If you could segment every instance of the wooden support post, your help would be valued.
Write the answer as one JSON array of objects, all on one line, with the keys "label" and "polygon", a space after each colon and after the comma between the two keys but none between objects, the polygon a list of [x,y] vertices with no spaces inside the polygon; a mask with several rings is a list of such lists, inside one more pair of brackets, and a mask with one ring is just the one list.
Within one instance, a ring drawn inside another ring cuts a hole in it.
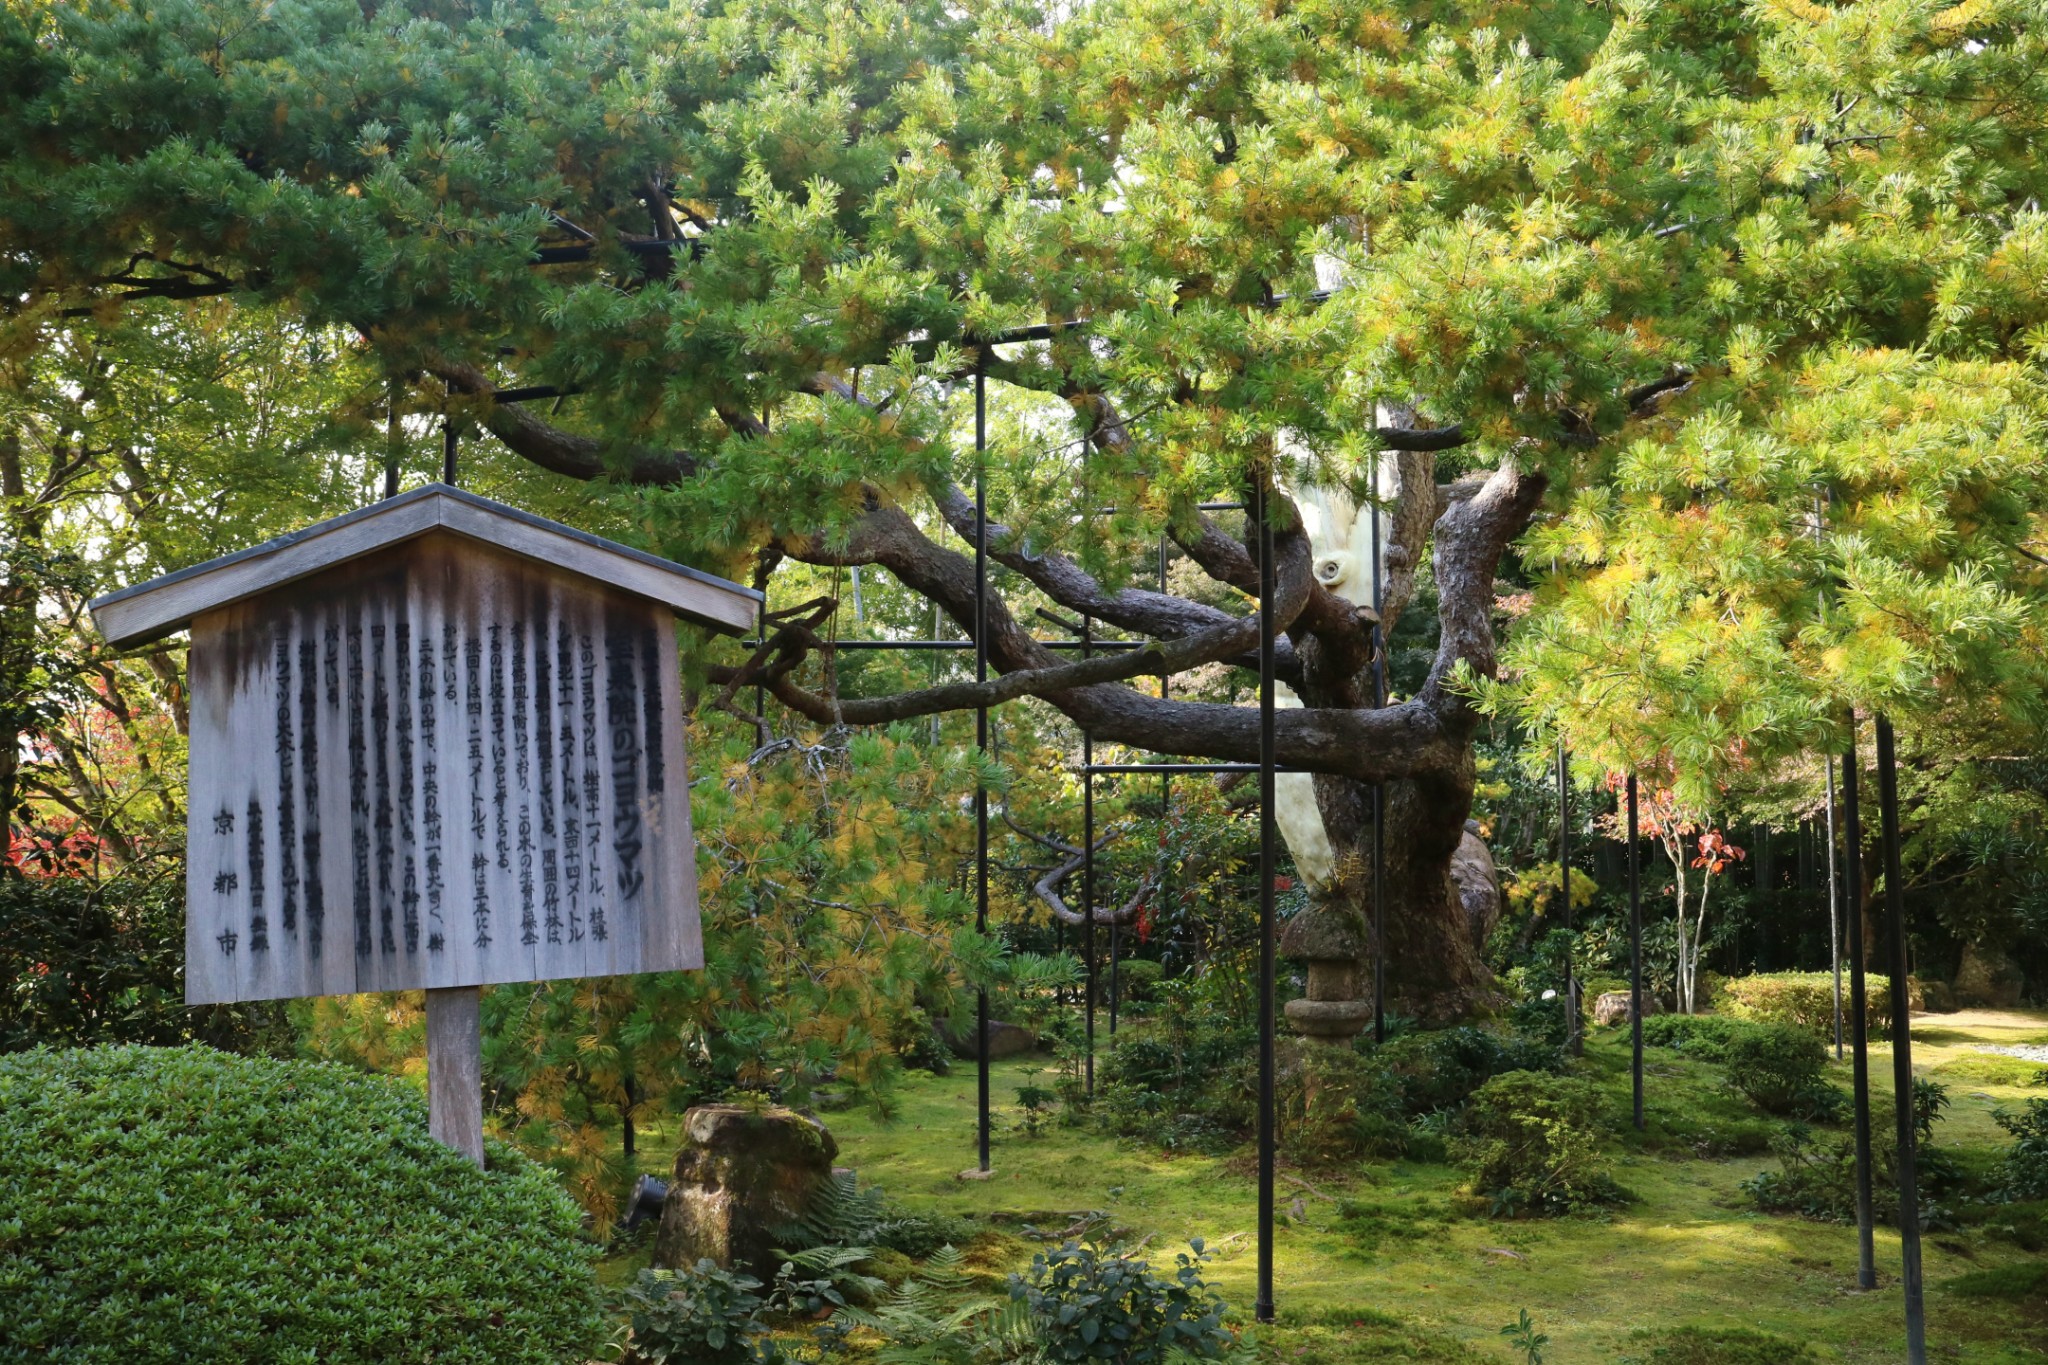
[{"label": "wooden support post", "polygon": [[430,1136],[483,1166],[480,987],[426,989],[426,1011]]}]

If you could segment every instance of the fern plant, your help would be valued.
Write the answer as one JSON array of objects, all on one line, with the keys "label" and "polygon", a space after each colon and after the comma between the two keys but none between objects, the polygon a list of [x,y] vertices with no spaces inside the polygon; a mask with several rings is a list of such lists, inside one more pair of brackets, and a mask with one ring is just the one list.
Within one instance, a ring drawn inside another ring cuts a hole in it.
[{"label": "fern plant", "polygon": [[791,1252],[833,1247],[888,1248],[920,1260],[932,1255],[940,1246],[970,1242],[980,1230],[975,1221],[955,1215],[909,1212],[892,1203],[880,1187],[861,1188],[852,1172],[836,1171],[815,1192],[800,1218],[773,1230],[777,1246]]},{"label": "fern plant", "polygon": [[858,1267],[872,1259],[876,1250],[868,1246],[824,1246],[794,1252],[778,1249],[776,1254],[782,1261],[769,1300],[778,1311],[809,1317],[870,1301],[887,1286],[885,1280],[863,1273]]},{"label": "fern plant", "polygon": [[861,1189],[853,1172],[836,1170],[814,1192],[800,1216],[792,1222],[773,1230],[777,1246],[790,1249],[777,1253],[787,1258],[794,1252],[830,1247],[875,1246],[879,1239],[877,1235],[890,1216],[884,1192],[878,1187]]},{"label": "fern plant", "polygon": [[935,1252],[917,1275],[908,1278],[872,1309],[848,1308],[834,1318],[845,1330],[868,1329],[884,1339],[876,1357],[878,1365],[1020,1365],[1040,1359],[1041,1345],[1026,1306],[976,1292],[960,1251],[947,1245]]}]

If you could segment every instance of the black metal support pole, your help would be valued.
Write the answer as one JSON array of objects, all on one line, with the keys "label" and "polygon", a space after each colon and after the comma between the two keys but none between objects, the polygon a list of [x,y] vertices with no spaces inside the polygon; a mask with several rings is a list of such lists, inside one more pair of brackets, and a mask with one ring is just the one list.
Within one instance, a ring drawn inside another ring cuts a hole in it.
[{"label": "black metal support pole", "polygon": [[[974,634],[976,681],[987,681],[987,572],[985,463],[986,441],[985,376],[978,366],[974,378],[975,416],[975,585]],[[977,991],[977,1143],[979,1170],[990,1170],[991,1121],[990,1002],[986,986]],[[978,778],[975,802],[977,834],[976,859],[976,930],[987,932],[989,900],[988,881],[989,827],[988,795],[985,783]],[[985,703],[976,709],[976,743],[980,758],[985,762],[989,745],[989,712]]]},{"label": "black metal support pole", "polygon": [[1909,1365],[1926,1365],[1924,1291],[1919,1230],[1908,980],[1908,957],[1900,841],[1894,734],[1888,718],[1879,713],[1875,724],[1888,930],[1891,1017],[1898,1151],[1899,1225]]},{"label": "black metal support pole", "polygon": [[[1162,535],[1159,543],[1158,560],[1158,582],[1160,594],[1165,595],[1167,591],[1169,554],[1167,537]],[[1167,827],[1171,817],[1171,773],[1161,773],[1161,815],[1162,827]],[[1162,871],[1161,882],[1157,892],[1161,904],[1165,904],[1170,891],[1170,875]],[[1170,674],[1162,673],[1160,679],[1160,697],[1163,702],[1170,697]]]},{"label": "black metal support pole", "polygon": [[1582,1054],[1581,1022],[1577,999],[1574,956],[1569,935],[1575,926],[1569,881],[1570,844],[1569,833],[1569,779],[1567,751],[1561,739],[1558,747],[1556,773],[1559,817],[1558,842],[1563,926],[1567,933],[1565,962],[1564,1005],[1567,1028],[1567,1049],[1574,1055]]},{"label": "black metal support pole", "polygon": [[[1084,788],[1083,886],[1085,983],[1084,992],[1084,1092],[1092,1098],[1094,1088],[1096,1007],[1098,987],[1097,942],[1095,912],[1094,815],[1094,772],[1092,735],[1083,728]],[[1092,621],[1084,616],[1082,620],[1082,638],[1085,643],[1091,638]],[[1089,651],[1084,647],[1083,658],[1089,657]]]},{"label": "black metal support pole", "polygon": [[[1374,783],[1371,792],[1371,805],[1374,1043],[1385,1043],[1385,944],[1386,910],[1384,873],[1385,855],[1385,784]],[[1375,450],[1372,466],[1372,494],[1370,548],[1371,596],[1374,618],[1370,631],[1375,709],[1385,707],[1388,695],[1385,661],[1385,636],[1379,616],[1383,606],[1382,587],[1383,559],[1380,517],[1380,454]]]},{"label": "black metal support pole", "polygon": [[1835,762],[1832,755],[1824,755],[1826,767],[1826,846],[1827,868],[1826,888],[1829,916],[1829,941],[1833,984],[1834,1038],[1837,1063],[1844,1058],[1845,1032],[1841,935],[1837,845],[1839,836],[1835,776]]},{"label": "black metal support pole", "polygon": [[458,486],[457,473],[458,439],[457,432],[452,420],[444,418],[443,427],[443,458],[441,482],[453,487]]},{"label": "black metal support pole", "polygon": [[1636,776],[1631,772],[1626,781],[1627,853],[1627,875],[1630,921],[1632,1070],[1633,1110],[1634,1123],[1639,1132],[1645,1128],[1643,1062],[1642,922],[1639,882],[1638,787]]},{"label": "black metal support pole", "polygon": [[1850,1026],[1852,1069],[1852,1102],[1856,1160],[1856,1198],[1859,1245],[1858,1286],[1865,1291],[1875,1288],[1872,1140],[1870,1119],[1865,952],[1861,900],[1861,832],[1858,794],[1860,777],[1855,742],[1855,718],[1851,713],[1848,744],[1843,755],[1843,805],[1845,841],[1844,916],[1848,923],[1850,970]]},{"label": "black metal support pole", "polygon": [[[1837,1062],[1842,1061],[1844,1050],[1843,983],[1840,914],[1842,903],[1837,876],[1837,842],[1839,835],[1837,812],[1834,757],[1828,754],[1825,758],[1825,787],[1827,830],[1827,892],[1830,934],[1829,938],[1833,992],[1835,1052]],[[1824,485],[1816,491],[1813,519],[1816,546],[1825,544],[1830,493]],[[1826,601],[1824,588],[1819,596],[1819,611],[1825,621]],[[1852,712],[1852,750],[1853,746],[1853,716]]]},{"label": "black metal support pole", "polygon": [[397,496],[399,489],[400,465],[403,453],[403,432],[401,416],[402,382],[394,376],[388,382],[387,424],[383,487],[383,497],[387,499]]},{"label": "black metal support pole", "polygon": [[1276,1117],[1275,994],[1276,945],[1273,879],[1276,875],[1274,673],[1273,604],[1274,588],[1273,541],[1266,503],[1267,474],[1261,470],[1255,500],[1259,554],[1260,685],[1259,702],[1260,783],[1259,960],[1259,1072],[1257,1262],[1255,1317],[1259,1322],[1272,1322],[1275,1310],[1273,1286]]}]

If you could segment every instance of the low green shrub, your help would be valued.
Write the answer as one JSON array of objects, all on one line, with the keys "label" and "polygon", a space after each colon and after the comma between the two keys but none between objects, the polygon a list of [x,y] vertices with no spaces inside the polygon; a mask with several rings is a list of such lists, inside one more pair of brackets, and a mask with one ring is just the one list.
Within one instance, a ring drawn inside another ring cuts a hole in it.
[{"label": "low green shrub", "polygon": [[755,1291],[762,1287],[759,1279],[722,1269],[707,1257],[682,1270],[643,1269],[619,1297],[617,1306],[626,1316],[630,1331],[621,1365],[773,1365],[782,1359],[761,1317],[765,1302]]},{"label": "low green shrub", "polygon": [[1279,1096],[1281,1138],[1291,1159],[1310,1165],[1354,1160],[1363,1157],[1395,1157],[1407,1152],[1409,1132],[1403,1111],[1401,1082],[1381,1058],[1347,1049],[1310,1043],[1297,1046],[1281,1077]]},{"label": "low green shrub", "polygon": [[1846,1097],[1823,1080],[1827,1055],[1820,1040],[1804,1029],[1782,1024],[1751,1024],[1735,1032],[1723,1046],[1722,1061],[1727,1066],[1729,1083],[1767,1113],[1829,1122],[1846,1110]]},{"label": "low green shrub", "polygon": [[2014,1201],[2048,1199],[2048,1099],[2032,1098],[2018,1111],[1999,1109],[1994,1114],[1994,1121],[2015,1139],[2001,1162],[2000,1178],[2005,1196]]},{"label": "low green shrub", "polygon": [[1559,1001],[1555,999],[1544,1000],[1539,995],[1513,1003],[1507,1011],[1507,1023],[1515,1036],[1533,1041],[1561,1055],[1569,1040],[1569,1020]]},{"label": "low green shrub", "polygon": [[1171,1357],[1217,1359],[1228,1353],[1236,1338],[1222,1323],[1228,1307],[1203,1279],[1202,1264],[1210,1256],[1198,1238],[1169,1275],[1155,1274],[1148,1263],[1111,1246],[1069,1241],[1056,1250],[1036,1255],[1028,1272],[1010,1277],[1011,1298],[1026,1305],[1047,1359],[1053,1362],[1109,1362],[1113,1365],[1157,1365]]},{"label": "low green shrub", "polygon": [[1628,1352],[1621,1357],[1621,1365],[1818,1365],[1819,1358],[1805,1345],[1774,1335],[1743,1328],[1710,1328],[1688,1326],[1671,1329],[1646,1329],[1633,1334]]},{"label": "low green shrub", "polygon": [[[1713,1004],[1723,1014],[1750,1022],[1785,1025],[1801,1029],[1831,1043],[1834,1036],[1834,976],[1826,972],[1783,972],[1757,974],[1725,981]],[[1869,1038],[1888,1038],[1890,1025],[1889,978],[1881,975],[1866,975],[1865,1020]],[[1844,1038],[1849,1037],[1851,997],[1845,973],[1843,989]]]},{"label": "low green shrub", "polygon": [[1136,1138],[1170,1149],[1213,1153],[1228,1150],[1250,1132],[1255,1122],[1257,1032],[1169,994],[1157,1012],[1155,1025],[1141,1032],[1124,1032],[1098,1060],[1096,1095],[1090,1111],[1095,1120],[1113,1135]]},{"label": "low green shrub", "polygon": [[546,1172],[495,1142],[485,1171],[429,1138],[424,1101],[405,1084],[328,1065],[232,1056],[205,1048],[121,1047],[72,1051],[37,1050],[0,1058],[0,1317],[11,1359],[65,1360],[75,1365],[210,1362],[557,1362],[591,1353],[604,1330],[590,1249],[580,1236],[580,1212]]},{"label": "low green shrub", "polygon": [[1724,1060],[1728,1044],[1748,1026],[1743,1022],[1727,1016],[1670,1014],[1650,1016],[1643,1021],[1644,1045],[1670,1048],[1702,1061],[1719,1062]]},{"label": "low green shrub", "polygon": [[[1792,1213],[1835,1222],[1852,1222],[1856,1215],[1855,1155],[1853,1134],[1822,1138],[1800,1123],[1782,1127],[1770,1146],[1781,1167],[1744,1181],[1742,1187],[1762,1211]],[[1919,1212],[1922,1226],[1943,1226],[1953,1220],[1942,1202],[1963,1182],[1960,1169],[1951,1155],[1931,1145],[1933,1127],[1950,1103],[1944,1087],[1923,1078],[1916,1079],[1913,1096],[1917,1172],[1922,1199]],[[1896,1111],[1888,1096],[1872,1096],[1871,1113],[1873,1218],[1880,1223],[1898,1223]]]},{"label": "low green shrub", "polygon": [[1726,1065],[1730,1084],[1759,1107],[1772,1114],[1833,1123],[1847,1112],[1848,1097],[1823,1080],[1827,1054],[1819,1038],[1791,1025],[1758,1023],[1717,1015],[1661,1015],[1644,1020],[1645,1045],[1671,1048],[1698,1060]]},{"label": "low green shrub", "polygon": [[1373,1052],[1398,1079],[1402,1109],[1410,1116],[1457,1108],[1492,1078],[1516,1072],[1556,1071],[1562,1064],[1562,1052],[1546,1040],[1512,1032],[1504,1033],[1474,1026],[1413,1033],[1394,1040]]},{"label": "low green shrub", "polygon": [[1459,1137],[1452,1149],[1454,1157],[1471,1171],[1473,1192],[1490,1200],[1495,1216],[1560,1214],[1579,1207],[1624,1202],[1629,1196],[1609,1177],[1599,1148],[1607,1102],[1591,1081],[1541,1072],[1522,1071],[1494,1077],[1474,1092],[1458,1125]]}]

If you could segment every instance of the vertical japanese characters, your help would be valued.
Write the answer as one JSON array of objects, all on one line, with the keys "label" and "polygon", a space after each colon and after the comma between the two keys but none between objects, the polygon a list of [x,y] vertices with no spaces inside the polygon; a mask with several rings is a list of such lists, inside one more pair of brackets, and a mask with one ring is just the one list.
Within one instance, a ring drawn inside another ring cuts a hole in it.
[{"label": "vertical japanese characters", "polygon": [[[263,735],[264,749],[195,769],[193,798],[212,815],[190,905],[226,970],[246,984],[270,967],[264,990],[297,969],[314,985],[337,979],[317,965],[339,953],[354,957],[359,990],[437,982],[434,962],[459,956],[486,980],[616,970],[607,945],[623,934],[636,941],[643,909],[659,882],[650,875],[669,764],[665,747],[674,677],[659,613],[559,587],[441,600],[410,569],[388,573],[343,598],[285,608],[263,625],[260,648],[237,652],[229,708],[231,733]],[[331,899],[350,906],[349,933],[335,942],[324,912]],[[334,828],[348,856],[323,860],[323,835]]]}]

